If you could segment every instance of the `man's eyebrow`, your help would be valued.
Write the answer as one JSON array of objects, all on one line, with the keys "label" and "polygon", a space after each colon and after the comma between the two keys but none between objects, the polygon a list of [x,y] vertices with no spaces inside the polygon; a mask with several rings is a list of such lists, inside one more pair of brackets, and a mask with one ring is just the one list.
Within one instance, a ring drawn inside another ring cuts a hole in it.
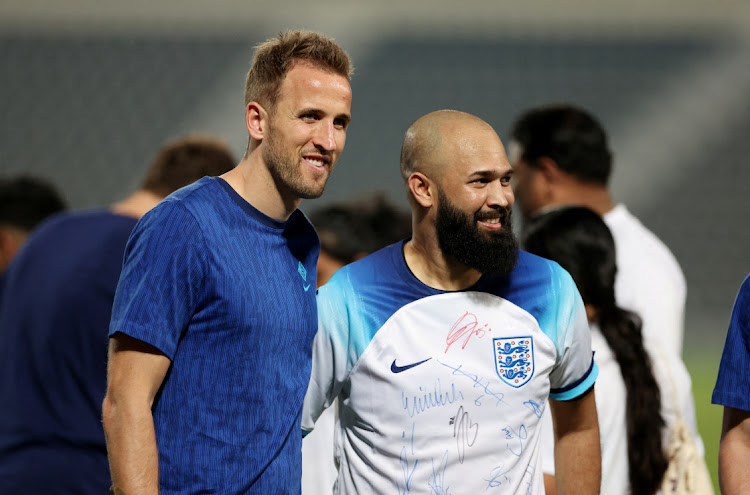
[{"label": "man's eyebrow", "polygon": [[515,171],[510,167],[505,170],[501,171],[489,170],[481,170],[475,171],[471,173],[470,177],[488,177],[505,176],[512,175]]},{"label": "man's eyebrow", "polygon": [[343,113],[336,116],[337,119],[341,119],[345,121],[346,125],[347,124],[351,121],[351,115],[346,113]]},{"label": "man's eyebrow", "polygon": [[[314,114],[318,115],[322,115],[326,113],[325,111],[316,107],[306,107],[298,110],[297,115]],[[347,124],[351,121],[351,115],[346,113],[340,113],[333,118],[340,119],[344,120]]]},{"label": "man's eyebrow", "polygon": [[314,107],[304,107],[306,108],[299,109],[297,113],[300,115],[302,115],[311,113],[318,114],[323,112],[319,109]]}]

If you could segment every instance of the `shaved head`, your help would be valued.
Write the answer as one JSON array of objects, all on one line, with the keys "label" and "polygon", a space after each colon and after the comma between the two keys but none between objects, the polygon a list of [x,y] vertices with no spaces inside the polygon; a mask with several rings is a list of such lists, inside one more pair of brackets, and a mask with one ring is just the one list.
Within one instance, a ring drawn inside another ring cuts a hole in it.
[{"label": "shaved head", "polygon": [[440,110],[425,115],[416,120],[406,131],[401,150],[401,171],[402,177],[406,182],[413,172],[420,172],[436,179],[440,176],[444,167],[450,160],[445,159],[445,152],[456,148],[473,147],[473,136],[482,131],[495,133],[491,126],[481,119],[471,114],[453,110]]}]

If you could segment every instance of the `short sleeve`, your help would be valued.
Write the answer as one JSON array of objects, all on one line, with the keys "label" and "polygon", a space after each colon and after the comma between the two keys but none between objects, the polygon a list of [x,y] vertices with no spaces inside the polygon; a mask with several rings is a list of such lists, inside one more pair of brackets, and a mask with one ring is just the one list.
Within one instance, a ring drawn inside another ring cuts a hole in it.
[{"label": "short sleeve", "polygon": [[750,382],[747,377],[750,369],[750,276],[748,276],[741,286],[735,301],[723,351],[717,380],[712,397],[712,403],[743,410],[750,411]]},{"label": "short sleeve", "polygon": [[556,323],[559,327],[556,333],[558,357],[556,366],[550,375],[550,399],[563,401],[577,399],[592,387],[598,375],[598,369],[594,361],[591,345],[591,336],[583,302],[576,286],[569,274],[564,270],[556,265],[557,270],[553,271],[553,278],[552,283],[558,298]]},{"label": "short sleeve", "polygon": [[143,217],[136,226],[127,244],[122,271],[115,296],[109,334],[120,332],[150,344],[161,351],[172,360],[180,337],[185,330],[199,302],[204,284],[207,251],[200,227],[192,214],[178,201],[163,201]]},{"label": "short sleeve", "polygon": [[339,270],[328,283],[319,289],[317,297],[318,315],[318,331],[314,339],[313,345],[311,378],[304,402],[302,418],[302,429],[309,432],[313,429],[315,423],[325,409],[330,406],[341,390],[350,373],[357,358],[352,350],[357,346],[351,341],[350,316],[357,311],[350,306],[356,302],[351,299],[357,296],[350,290],[346,290],[348,280],[345,271]]}]

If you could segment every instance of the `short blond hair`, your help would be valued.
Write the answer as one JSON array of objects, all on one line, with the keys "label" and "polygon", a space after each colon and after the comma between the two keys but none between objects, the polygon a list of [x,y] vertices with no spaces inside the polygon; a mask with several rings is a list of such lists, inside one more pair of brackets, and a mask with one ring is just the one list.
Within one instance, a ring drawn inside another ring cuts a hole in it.
[{"label": "short blond hair", "polygon": [[277,38],[272,38],[256,46],[254,56],[246,78],[245,89],[245,108],[251,101],[256,101],[272,112],[278,100],[282,81],[295,62],[304,61],[322,69],[341,75],[350,81],[353,70],[353,66],[349,56],[333,39],[312,31],[295,30],[280,33]]}]

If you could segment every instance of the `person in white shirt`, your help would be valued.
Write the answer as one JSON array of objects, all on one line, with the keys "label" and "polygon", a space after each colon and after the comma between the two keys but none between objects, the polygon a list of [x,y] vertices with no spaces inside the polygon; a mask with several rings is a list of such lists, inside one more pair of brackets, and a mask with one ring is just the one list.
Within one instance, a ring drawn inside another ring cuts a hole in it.
[{"label": "person in white shirt", "polygon": [[637,313],[643,321],[643,334],[661,343],[666,351],[681,358],[683,345],[685,304],[687,288],[684,275],[674,256],[664,244],[621,204],[615,204],[608,187],[612,165],[612,155],[605,130],[595,117],[586,111],[571,105],[558,104],[541,106],[527,110],[514,123],[511,133],[512,139],[509,149],[509,157],[514,170],[514,191],[525,221],[536,214],[561,205],[575,205],[586,206],[602,216],[610,229],[615,240],[619,273],[615,288],[616,298],[619,306]]},{"label": "person in white shirt", "polygon": [[[702,453],[702,444],[698,435],[688,373],[681,361],[670,353],[661,351],[659,343],[641,335],[640,318],[636,314],[621,308],[615,303],[615,290],[617,273],[615,242],[607,226],[597,213],[585,207],[562,207],[534,217],[526,227],[522,245],[527,251],[557,262],[571,274],[583,298],[592,333],[592,346],[600,373],[595,390],[602,451],[602,480],[601,493],[609,495],[654,495],[661,485],[668,462],[665,454],[671,433],[679,418],[684,418],[690,434]],[[546,417],[542,437],[542,458],[548,495],[554,494],[554,447],[551,418]]]}]

